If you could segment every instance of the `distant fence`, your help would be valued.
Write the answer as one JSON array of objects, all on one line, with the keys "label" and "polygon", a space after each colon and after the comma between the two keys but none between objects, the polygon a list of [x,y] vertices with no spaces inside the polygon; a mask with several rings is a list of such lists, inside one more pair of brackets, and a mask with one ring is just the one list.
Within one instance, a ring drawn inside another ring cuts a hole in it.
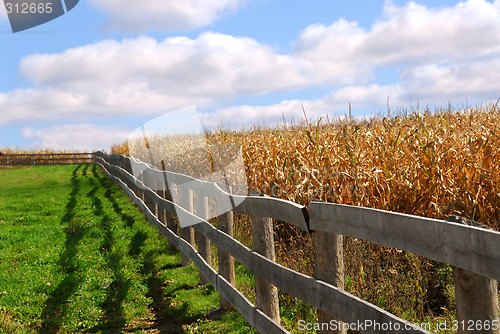
[{"label": "distant fence", "polygon": [[[373,209],[313,201],[305,207],[289,201],[263,196],[238,196],[230,194],[222,185],[199,180],[185,175],[161,171],[134,159],[119,155],[108,155],[97,151],[94,161],[112,180],[118,184],[145,213],[148,219],[169,240],[169,244],[182,251],[184,266],[191,260],[199,268],[201,281],[210,283],[221,294],[221,308],[227,308],[231,305],[260,333],[289,333],[280,325],[279,306],[277,288],[318,309],[319,324],[337,323],[339,329],[326,328],[322,332],[346,333],[346,327],[354,328],[364,333],[431,333],[425,329],[410,323],[370,303],[343,291],[343,236],[349,236],[404,250],[428,258],[455,266],[455,278],[458,333],[499,333],[497,284],[495,280],[500,280],[500,233],[478,226],[473,222],[456,217],[444,221]],[[288,222],[312,234],[315,244],[316,260],[315,277],[310,277],[275,263],[272,219]],[[255,275],[257,306],[253,304],[234,287],[234,257]],[[232,237],[233,211],[252,217],[253,250],[248,248]],[[218,229],[208,222],[207,205],[209,198],[220,206],[227,206],[228,202],[242,204],[226,207],[227,212],[218,217]],[[210,241],[219,248],[219,272],[214,271],[210,263]],[[189,222],[192,227],[181,228],[179,238],[171,213]],[[160,176],[170,183],[161,187],[150,184]],[[134,177],[132,171],[133,164],[140,165],[141,175]],[[198,252],[195,247],[194,230],[198,232]]]},{"label": "distant fence", "polygon": [[28,153],[24,154],[7,154],[0,152],[0,166],[15,166],[38,165],[54,165],[69,164],[92,163],[94,162],[94,153],[61,153],[39,154],[32,154]]}]

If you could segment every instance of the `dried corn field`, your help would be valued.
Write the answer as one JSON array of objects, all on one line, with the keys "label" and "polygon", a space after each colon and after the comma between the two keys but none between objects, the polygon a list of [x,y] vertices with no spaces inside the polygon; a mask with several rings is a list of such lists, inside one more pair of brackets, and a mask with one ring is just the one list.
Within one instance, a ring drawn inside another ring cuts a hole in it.
[{"label": "dried corn field", "polygon": [[[459,110],[446,110],[403,113],[390,117],[377,117],[362,120],[349,118],[309,120],[305,118],[295,124],[282,124],[274,128],[256,127],[240,132],[220,130],[205,134],[211,148],[231,145],[241,149],[246,175],[235,175],[236,180],[245,176],[249,189],[304,204],[314,199],[393,211],[433,218],[445,219],[452,214],[468,218],[500,231],[500,110],[496,104]],[[438,316],[453,316],[454,300],[452,268],[407,253],[357,240],[345,239],[346,290],[407,319],[421,319]],[[309,236],[287,225],[277,223],[275,229],[278,261],[301,272],[313,274],[312,242]],[[176,155],[168,154],[172,159],[159,161],[165,168],[179,171],[197,168],[193,161],[209,162],[212,170],[217,169],[213,161],[229,161],[236,156],[234,151],[229,157],[214,159],[215,149],[207,150],[208,154],[190,149],[189,141],[170,138],[168,148],[158,137],[147,144],[157,148],[154,156],[165,156],[164,150],[176,150],[175,145],[182,144]],[[237,224],[248,233],[240,233],[250,241],[251,233],[248,223],[243,221]],[[128,144],[113,147],[113,153],[129,154]]]}]

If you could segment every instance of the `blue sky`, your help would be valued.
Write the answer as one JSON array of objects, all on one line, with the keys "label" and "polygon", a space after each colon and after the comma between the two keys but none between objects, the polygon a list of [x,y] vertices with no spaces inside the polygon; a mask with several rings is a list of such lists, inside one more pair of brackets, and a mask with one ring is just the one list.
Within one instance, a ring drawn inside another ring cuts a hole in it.
[{"label": "blue sky", "polygon": [[500,97],[500,1],[472,0],[463,1],[341,0],[308,1],[280,0],[152,0],[145,2],[118,0],[82,0],[73,10],[50,22],[23,32],[12,34],[4,7],[0,6],[0,147],[72,149],[108,149],[113,143],[122,142],[134,129],[155,118],[194,105],[204,126],[250,126],[257,123],[274,125],[284,117],[289,120],[301,118],[303,105],[310,118],[345,115],[350,102],[354,116],[366,116],[385,112],[388,97],[392,109],[452,105],[458,106],[494,102]]}]

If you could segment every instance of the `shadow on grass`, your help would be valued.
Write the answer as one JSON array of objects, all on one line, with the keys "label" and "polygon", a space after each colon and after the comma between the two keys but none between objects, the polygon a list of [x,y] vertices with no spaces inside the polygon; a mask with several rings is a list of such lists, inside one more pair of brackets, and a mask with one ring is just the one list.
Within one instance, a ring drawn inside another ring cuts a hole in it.
[{"label": "shadow on grass", "polygon": [[[160,277],[155,260],[158,254],[158,250],[152,250],[143,255],[142,265],[139,271],[145,279],[145,283],[148,288],[148,292],[146,296],[151,298],[153,302],[149,305],[155,314],[155,319],[151,329],[157,329],[161,334],[174,333],[183,333],[182,327],[182,323],[172,321],[172,314],[168,300],[164,294],[163,281]],[[107,189],[104,195],[111,204],[115,213],[122,219],[129,228],[133,227],[135,219],[125,213],[112,195],[111,187],[112,183],[107,177],[101,177],[97,172],[97,167],[93,168],[94,177],[100,181],[101,185]],[[148,236],[146,232],[138,230],[131,238],[128,255],[138,258],[142,253]],[[180,263],[175,265],[167,265],[168,268],[180,267]],[[186,304],[178,313],[186,312],[187,308]],[[164,250],[169,254],[174,254],[177,252]]]},{"label": "shadow on grass", "polygon": [[[118,248],[114,248],[115,238],[113,234],[113,230],[110,225],[112,218],[105,212],[102,201],[96,194],[100,187],[93,179],[89,179],[94,186],[91,191],[87,194],[92,201],[95,215],[102,217],[100,224],[104,237],[100,248],[102,256],[106,258],[106,265],[111,269],[114,279],[107,289],[107,298],[100,306],[104,313],[103,317],[99,324],[85,331],[92,333],[101,331],[106,332],[111,331],[115,332],[124,330],[127,323],[122,310],[122,305],[129,292],[131,285],[130,281],[125,276],[121,267],[123,256]],[[94,177],[99,179],[95,170],[96,166],[94,166],[93,171]],[[109,185],[104,185],[101,180],[100,185],[109,189]]]},{"label": "shadow on grass", "polygon": [[111,187],[113,183],[110,179],[104,176],[99,175],[97,172],[98,167],[94,165],[92,171],[95,178],[100,182],[101,186],[107,189],[104,195],[108,199],[112,206],[114,211],[125,223],[131,229],[135,221],[133,217],[123,212],[122,208],[120,206],[117,202],[112,195]]},{"label": "shadow on grass", "polygon": [[[146,279],[145,283],[148,288],[147,296],[154,300],[150,306],[153,310],[155,314],[155,322],[152,328],[159,328],[162,334],[161,327],[167,323],[173,325],[172,318],[172,311],[167,296],[164,296],[164,283],[160,277],[160,273],[157,269],[157,265],[154,261],[158,251],[148,251],[144,256],[140,272]],[[134,218],[125,213],[112,195],[111,186],[113,184],[110,179],[102,176],[97,173],[97,166],[94,166],[92,171],[96,179],[98,179],[102,186],[106,188],[105,197],[111,204],[115,213],[123,220],[128,227],[132,228],[135,221]],[[137,231],[131,239],[129,251],[129,255],[136,257],[140,256],[148,236],[144,231]],[[161,270],[180,267],[181,263],[175,265],[171,264],[164,266]],[[178,312],[173,312],[176,314],[181,314],[187,310],[187,305],[183,305]],[[174,254],[178,252],[174,250],[164,250],[169,254]],[[180,322],[178,328],[178,333],[182,333],[182,325]],[[172,333],[171,328],[167,333]]]},{"label": "shadow on grass", "polygon": [[[74,263],[75,257],[77,253],[77,247],[78,243],[83,237],[85,228],[84,223],[76,217],[75,209],[77,202],[77,195],[80,190],[80,181],[77,174],[82,165],[78,165],[73,172],[71,180],[73,188],[62,219],[62,223],[66,225],[64,229],[66,235],[65,248],[61,254],[59,260],[59,265],[64,275],[64,277],[54,290],[52,290],[44,304],[41,316],[42,322],[38,333],[57,333],[60,328],[62,319],[67,312],[67,303],[70,297],[77,289],[81,281],[81,278]],[[87,165],[83,171],[86,173]]]},{"label": "shadow on grass", "polygon": [[[156,261],[159,253],[169,255],[178,254],[178,250],[169,250],[165,247],[161,250],[156,249],[147,251],[143,250],[149,236],[146,232],[138,230],[130,239],[128,255],[138,259],[140,258],[141,266],[138,270],[144,278],[144,284],[148,287],[147,297],[151,298],[152,302],[149,306],[155,314],[154,320],[150,327],[140,329],[147,330],[155,330],[161,334],[174,333],[184,333],[182,325],[198,319],[197,315],[189,315],[189,303],[184,302],[174,303],[172,301],[177,291],[197,288],[188,284],[184,284],[177,286],[166,293],[164,277],[160,274],[166,269],[181,268],[181,263],[170,263],[160,267]],[[112,233],[105,221],[110,219],[104,213],[101,199],[95,196],[96,192],[91,192],[92,201],[97,214],[104,214],[102,224],[104,231],[105,237],[101,248],[103,252],[109,252],[107,264],[112,271],[116,279],[108,288],[108,296],[106,300],[101,306],[105,313],[105,318],[96,326],[86,332],[93,332],[111,330],[119,331],[125,329],[129,332],[135,329],[125,328],[126,323],[122,316],[122,301],[127,295],[130,284],[122,278],[119,266],[122,256],[112,252],[112,246],[114,241]],[[122,220],[127,227],[132,228],[135,222],[135,218],[125,213],[119,203],[113,195],[111,188],[113,184],[110,180],[97,172],[98,166],[93,167],[92,172],[94,177],[106,191],[103,195],[111,205],[115,214]]]}]

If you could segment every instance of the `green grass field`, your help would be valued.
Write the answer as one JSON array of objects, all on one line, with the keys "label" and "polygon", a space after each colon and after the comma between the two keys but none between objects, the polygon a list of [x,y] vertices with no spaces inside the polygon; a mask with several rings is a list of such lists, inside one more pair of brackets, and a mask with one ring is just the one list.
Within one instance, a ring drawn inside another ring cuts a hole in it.
[{"label": "green grass field", "polygon": [[180,267],[180,252],[167,251],[167,240],[145,221],[144,216],[116,185],[112,184],[96,166],[88,165],[37,167],[0,170],[0,333],[117,333],[121,332],[152,333],[250,333],[255,331],[234,311],[217,320],[206,319],[205,315],[218,306],[219,294],[209,286],[197,287],[199,276],[195,266]]}]

